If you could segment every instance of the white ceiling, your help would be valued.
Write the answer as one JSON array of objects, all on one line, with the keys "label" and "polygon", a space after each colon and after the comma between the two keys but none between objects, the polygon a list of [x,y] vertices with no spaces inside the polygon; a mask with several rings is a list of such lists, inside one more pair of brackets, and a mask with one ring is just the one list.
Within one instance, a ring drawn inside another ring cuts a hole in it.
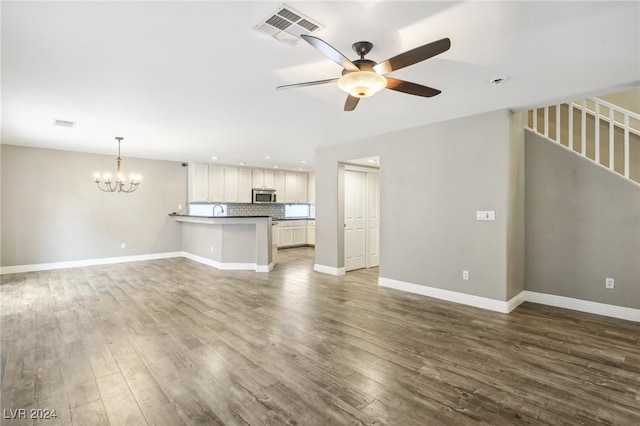
[{"label": "white ceiling", "polygon": [[[353,113],[342,110],[346,95],[332,84],[276,92],[277,85],[339,77],[341,68],[302,40],[294,48],[251,29],[281,3],[268,1],[132,2],[2,2],[2,143],[116,155],[115,136],[123,136],[123,156],[183,161],[209,161],[214,154],[222,164],[244,161],[247,165],[313,168],[315,148],[481,112],[505,108],[521,109],[590,94],[606,93],[637,86],[640,79],[640,1],[563,2],[399,2],[395,1],[323,2],[290,1],[286,4],[326,26],[318,36],[353,60],[352,42],[363,40],[374,42],[374,50],[366,57],[379,62],[404,51],[446,36],[452,40],[452,49],[436,57],[389,75],[440,89],[444,93],[433,98],[422,98],[387,90],[361,102]],[[77,121],[74,129],[51,126],[54,119]],[[499,86],[490,84],[491,78],[508,76],[508,82]]]}]

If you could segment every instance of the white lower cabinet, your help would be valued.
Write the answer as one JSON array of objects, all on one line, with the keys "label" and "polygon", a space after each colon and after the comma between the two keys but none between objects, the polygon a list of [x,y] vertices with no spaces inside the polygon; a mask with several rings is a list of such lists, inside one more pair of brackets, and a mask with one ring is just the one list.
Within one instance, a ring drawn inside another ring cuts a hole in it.
[{"label": "white lower cabinet", "polygon": [[307,220],[280,220],[273,228],[273,239],[277,244],[279,248],[306,245],[307,243]]},{"label": "white lower cabinet", "polygon": [[307,242],[307,230],[306,221],[297,221],[300,222],[305,222],[305,224],[303,225],[296,224],[293,228],[293,233],[294,245],[305,245]]},{"label": "white lower cabinet", "polygon": [[285,247],[292,246],[294,245],[293,228],[292,226],[288,226],[284,225],[280,230],[280,243],[279,247]]},{"label": "white lower cabinet", "polygon": [[307,238],[306,243],[310,245],[314,245],[315,247],[315,220],[309,220],[307,224]]},{"label": "white lower cabinet", "polygon": [[275,245],[276,247],[280,247],[281,233],[281,229],[279,225],[279,223],[272,225],[272,245]]}]

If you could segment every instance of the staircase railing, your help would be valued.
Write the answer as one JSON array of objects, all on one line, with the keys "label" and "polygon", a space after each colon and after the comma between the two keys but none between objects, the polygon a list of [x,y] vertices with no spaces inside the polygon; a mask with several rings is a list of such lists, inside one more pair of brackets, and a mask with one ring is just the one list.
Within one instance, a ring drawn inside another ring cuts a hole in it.
[{"label": "staircase railing", "polygon": [[575,102],[560,104],[539,108],[529,111],[527,127],[531,130],[608,169],[640,185],[640,114],[635,113],[597,98],[590,98]]}]

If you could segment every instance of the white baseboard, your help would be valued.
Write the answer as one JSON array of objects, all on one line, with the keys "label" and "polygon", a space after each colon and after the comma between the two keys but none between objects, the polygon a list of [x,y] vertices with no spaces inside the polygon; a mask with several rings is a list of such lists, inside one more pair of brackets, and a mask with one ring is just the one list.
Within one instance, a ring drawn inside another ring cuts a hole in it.
[{"label": "white baseboard", "polygon": [[527,301],[526,298],[526,292],[522,291],[508,301],[507,302],[508,308],[508,312],[511,312],[521,304]]},{"label": "white baseboard", "polygon": [[[379,276],[378,282],[380,286],[396,289],[439,299],[467,305],[502,313],[508,313],[525,301],[535,303],[626,320],[640,322],[640,309],[631,308],[618,306],[554,295],[527,291],[523,291],[508,301],[503,301],[395,280]],[[184,257],[203,264],[223,270],[253,270],[257,272],[270,272],[276,264],[258,265],[254,263],[222,263],[186,252],[181,251],[119,257],[48,263],[0,267],[0,275],[18,273],[59,269],[161,259]],[[339,276],[345,274],[345,269],[316,264],[313,269],[318,272]]]},{"label": "white baseboard", "polygon": [[314,271],[332,275],[339,276],[344,275],[345,273],[345,269],[344,267],[338,268],[327,266],[326,265],[314,264]]},{"label": "white baseboard", "polygon": [[381,286],[409,292],[448,301],[467,305],[489,310],[502,313],[508,313],[516,307],[523,301],[517,299],[519,295],[506,302],[478,296],[431,287],[396,280],[382,277],[379,277],[378,284]]},{"label": "white baseboard", "polygon": [[130,262],[162,259],[179,257],[183,257],[183,252],[167,252],[165,253],[160,253],[128,256],[70,261],[46,263],[0,267],[0,275],[18,273],[38,271],[90,266]]},{"label": "white baseboard", "polygon": [[268,265],[257,265],[256,270],[256,272],[269,272],[274,269],[275,263],[276,262],[273,262]]},{"label": "white baseboard", "polygon": [[173,252],[128,256],[71,261],[24,265],[0,267],[0,275],[18,273],[70,268],[111,264],[140,261],[183,257],[210,266],[223,270],[252,270],[258,272],[268,272],[273,269],[274,263],[267,265],[257,265],[254,263],[225,263],[219,262],[183,251]]},{"label": "white baseboard", "polygon": [[527,291],[523,291],[508,301],[502,301],[431,287],[380,277],[377,281],[379,285],[426,296],[503,313],[508,313],[512,311],[523,302],[529,302],[589,313],[631,321],[640,322],[640,309],[629,308],[560,296]]},{"label": "white baseboard", "polygon": [[624,307],[577,299],[567,297],[528,291],[523,291],[526,301],[536,303],[594,314],[632,321],[636,322],[640,322],[640,309]]},{"label": "white baseboard", "polygon": [[188,259],[222,270],[250,270],[258,272],[268,272],[274,267],[271,265],[258,265],[255,263],[228,263],[220,262],[207,258],[190,253],[186,252],[182,252],[182,256]]}]

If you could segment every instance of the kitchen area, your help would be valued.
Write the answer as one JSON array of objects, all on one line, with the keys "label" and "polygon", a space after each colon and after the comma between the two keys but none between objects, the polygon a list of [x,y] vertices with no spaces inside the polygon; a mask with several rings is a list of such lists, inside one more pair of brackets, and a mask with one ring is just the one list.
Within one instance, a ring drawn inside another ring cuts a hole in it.
[{"label": "kitchen area", "polygon": [[[188,168],[188,203],[181,211],[170,214],[175,220],[183,224],[183,244],[187,252],[192,254],[195,260],[222,269],[253,269],[259,272],[269,272],[277,263],[277,253],[279,249],[315,245],[315,176],[311,172],[255,168],[205,163],[186,163],[182,165]],[[265,231],[267,225],[271,232]]]}]

